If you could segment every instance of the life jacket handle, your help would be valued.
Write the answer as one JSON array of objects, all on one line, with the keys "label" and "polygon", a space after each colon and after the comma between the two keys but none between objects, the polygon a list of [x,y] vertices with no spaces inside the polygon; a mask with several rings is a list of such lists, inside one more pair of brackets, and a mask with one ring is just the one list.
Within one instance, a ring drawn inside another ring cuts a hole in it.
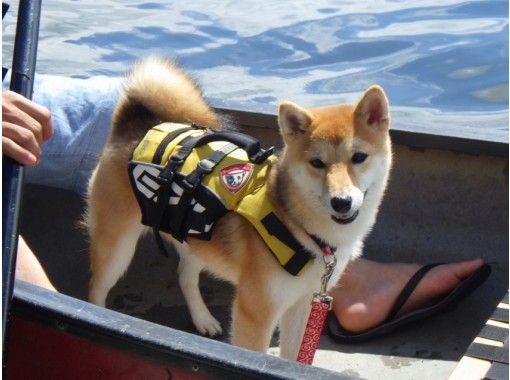
[{"label": "life jacket handle", "polygon": [[214,133],[206,133],[195,143],[195,148],[213,141],[226,141],[234,144],[246,151],[250,161],[256,164],[261,163],[274,153],[274,146],[267,149],[262,149],[258,140],[242,133],[235,131],[214,131]]}]

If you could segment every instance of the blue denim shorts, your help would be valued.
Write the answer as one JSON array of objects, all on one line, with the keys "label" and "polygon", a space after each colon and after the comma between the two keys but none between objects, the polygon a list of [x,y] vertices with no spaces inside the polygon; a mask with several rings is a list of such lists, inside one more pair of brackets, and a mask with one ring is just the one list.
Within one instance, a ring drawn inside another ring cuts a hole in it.
[{"label": "blue denim shorts", "polygon": [[[72,190],[81,194],[85,193],[88,181],[108,136],[113,109],[120,94],[122,86],[122,79],[101,76],[84,79],[44,75],[36,75],[34,86],[33,100],[49,109],[52,114],[54,136],[43,145],[41,159],[37,167],[26,167],[25,172],[25,183],[38,184]],[[4,82],[4,89],[9,85]]]}]

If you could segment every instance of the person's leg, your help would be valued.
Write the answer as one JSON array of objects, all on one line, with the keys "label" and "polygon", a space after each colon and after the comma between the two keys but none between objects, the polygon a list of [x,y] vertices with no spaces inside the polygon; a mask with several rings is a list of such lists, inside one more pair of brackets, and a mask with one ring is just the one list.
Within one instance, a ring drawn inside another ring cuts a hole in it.
[{"label": "person's leg", "polygon": [[56,290],[43,269],[37,258],[21,236],[20,235],[18,242],[18,246],[16,268],[15,274],[16,278],[50,290],[56,291]]},{"label": "person's leg", "polygon": [[[350,264],[337,285],[330,292],[334,299],[333,306],[334,313],[342,327],[349,332],[360,332],[374,327],[385,321],[395,300],[407,282],[421,266],[416,264],[388,263],[381,263],[363,259],[358,259]],[[404,314],[422,307],[453,290],[462,280],[468,277],[484,263],[481,259],[441,265],[430,270],[404,305],[399,315]]]}]

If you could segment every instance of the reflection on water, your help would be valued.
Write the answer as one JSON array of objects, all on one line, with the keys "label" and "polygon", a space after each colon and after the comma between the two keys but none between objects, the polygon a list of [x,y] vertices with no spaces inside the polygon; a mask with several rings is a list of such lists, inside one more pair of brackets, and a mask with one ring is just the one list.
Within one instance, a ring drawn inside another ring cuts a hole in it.
[{"label": "reflection on water", "polygon": [[[492,139],[507,139],[508,119],[508,1],[424,1],[408,2],[390,1],[372,2],[323,0],[319,1],[281,2],[242,1],[142,2],[45,0],[44,4],[38,66],[39,72],[82,77],[97,75],[121,75],[132,62],[151,52],[174,57],[187,69],[192,70],[203,86],[207,96],[217,104],[235,105],[258,110],[273,110],[280,99],[288,99],[310,106],[352,101],[369,85],[377,83],[385,88],[394,107],[394,121],[397,127],[443,132],[447,130],[461,130],[468,135],[490,135]],[[4,23],[4,58],[9,54],[13,30],[12,14]]]}]

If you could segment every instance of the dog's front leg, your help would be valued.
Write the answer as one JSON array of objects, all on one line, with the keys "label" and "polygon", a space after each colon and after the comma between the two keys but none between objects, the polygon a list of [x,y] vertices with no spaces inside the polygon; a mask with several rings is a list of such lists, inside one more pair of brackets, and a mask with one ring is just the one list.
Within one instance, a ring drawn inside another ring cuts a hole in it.
[{"label": "dog's front leg", "polygon": [[311,308],[311,295],[301,298],[292,306],[285,311],[279,323],[280,337],[280,357],[290,360],[295,361],[297,357],[306,326],[306,325]]},{"label": "dog's front leg", "polygon": [[266,352],[269,347],[272,335],[276,326],[278,319],[281,314],[281,308],[275,307],[275,303],[270,300],[267,294],[258,293],[255,288],[247,284],[243,284],[237,288],[237,293],[234,300],[232,316],[232,327],[231,331],[232,337],[231,341],[234,345],[260,352]]}]

